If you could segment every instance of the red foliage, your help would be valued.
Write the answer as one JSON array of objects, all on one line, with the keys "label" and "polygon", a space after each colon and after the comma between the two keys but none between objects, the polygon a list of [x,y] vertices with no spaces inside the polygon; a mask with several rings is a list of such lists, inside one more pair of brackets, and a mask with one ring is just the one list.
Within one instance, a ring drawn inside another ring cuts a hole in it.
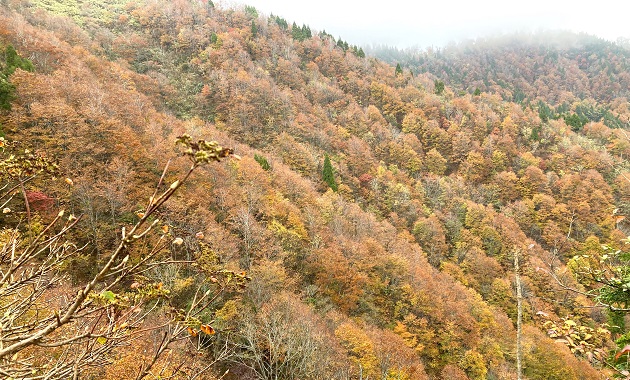
[{"label": "red foliage", "polygon": [[30,206],[34,211],[46,211],[50,209],[55,203],[55,199],[50,197],[44,193],[40,191],[26,191],[26,196]]}]

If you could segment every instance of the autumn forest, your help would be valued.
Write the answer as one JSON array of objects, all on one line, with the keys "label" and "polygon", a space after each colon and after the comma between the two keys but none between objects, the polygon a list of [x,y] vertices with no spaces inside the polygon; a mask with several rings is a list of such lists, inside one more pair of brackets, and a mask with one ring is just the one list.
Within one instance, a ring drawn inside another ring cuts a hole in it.
[{"label": "autumn forest", "polygon": [[422,380],[595,379],[630,378],[630,169],[630,43],[564,32],[496,37],[424,50],[356,46],[317,29],[245,5],[219,6],[208,0],[0,0],[0,373],[3,379],[255,379]]}]

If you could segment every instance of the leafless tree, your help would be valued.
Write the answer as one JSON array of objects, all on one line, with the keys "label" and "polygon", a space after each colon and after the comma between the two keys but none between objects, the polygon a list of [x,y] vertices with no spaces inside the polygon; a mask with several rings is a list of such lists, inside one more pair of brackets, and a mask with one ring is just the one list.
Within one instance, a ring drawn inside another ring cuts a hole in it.
[{"label": "leafless tree", "polygon": [[325,373],[326,357],[325,344],[322,339],[322,335],[317,333],[317,325],[309,313],[307,307],[292,299],[290,295],[282,294],[264,306],[258,314],[245,321],[241,329],[241,339],[234,360],[250,369],[258,379],[268,380],[287,379],[315,379]]},{"label": "leafless tree", "polygon": [[[194,266],[188,261],[175,261],[162,254],[170,244],[181,244],[182,239],[170,236],[167,225],[161,225],[159,209],[186,181],[197,167],[233,155],[231,150],[222,148],[215,142],[200,141],[194,142],[186,134],[178,139],[191,163],[190,167],[180,178],[169,185],[165,185],[168,164],[138,221],[128,229],[123,227],[118,245],[104,256],[94,275],[76,289],[68,285],[67,264],[88,246],[78,246],[69,239],[70,232],[78,228],[81,218],[61,211],[36,234],[30,224],[19,223],[13,227],[0,229],[0,377],[18,379],[78,379],[85,370],[109,364],[111,355],[116,349],[151,331],[162,335],[151,358],[140,365],[136,378],[141,379],[149,375],[158,361],[173,343],[180,341],[201,342],[201,337],[214,335],[212,321],[205,321],[203,315],[226,290],[242,287],[247,278],[244,274],[226,270],[210,257]],[[18,192],[30,181],[54,166],[46,158],[27,152],[27,154],[0,156],[1,180],[5,181],[0,187],[0,203],[5,214],[15,213],[8,206]],[[172,305],[168,299],[169,290],[148,275],[154,268],[171,265],[185,266],[200,279],[191,298],[183,308]],[[158,325],[148,325],[145,320],[157,310],[165,316]],[[212,363],[223,358],[215,357]]]}]

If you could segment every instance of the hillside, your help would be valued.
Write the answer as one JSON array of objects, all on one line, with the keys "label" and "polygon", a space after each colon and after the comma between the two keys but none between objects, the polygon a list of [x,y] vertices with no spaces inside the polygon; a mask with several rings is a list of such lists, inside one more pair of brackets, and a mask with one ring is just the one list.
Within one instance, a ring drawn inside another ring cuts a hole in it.
[{"label": "hillside", "polygon": [[[517,370],[516,339],[517,301],[514,289],[514,256],[519,256],[524,297],[523,366],[526,379],[603,379],[624,366],[613,357],[626,338],[624,299],[609,299],[606,304],[623,310],[612,312],[584,293],[597,287],[585,271],[604,259],[610,249],[624,255],[627,226],[622,217],[630,213],[628,170],[630,143],[624,129],[609,126],[603,117],[575,127],[571,121],[582,105],[604,110],[617,120],[629,120],[624,49],[608,44],[601,49],[602,58],[585,59],[580,70],[594,73],[610,60],[613,77],[598,86],[595,73],[587,82],[565,76],[566,83],[585,89],[563,98],[554,85],[539,91],[535,77],[513,74],[509,59],[539,73],[518,56],[528,49],[517,48],[496,67],[477,60],[470,70],[485,73],[488,84],[473,92],[484,81],[461,69],[459,58],[426,53],[410,73],[411,60],[399,70],[325,34],[277,16],[262,16],[253,7],[220,8],[209,1],[90,1],[6,0],[0,10],[1,86],[11,106],[0,112],[0,136],[59,165],[28,182],[8,170],[0,175],[6,188],[26,188],[2,201],[9,211],[0,215],[3,261],[17,235],[29,242],[61,208],[82,218],[66,236],[78,249],[60,269],[64,280],[42,292],[42,303],[15,319],[10,311],[15,301],[0,304],[5,326],[40,314],[54,322],[69,301],[120,246],[129,255],[115,265],[140,262],[150,254],[171,265],[156,266],[117,282],[99,277],[87,302],[102,306],[113,327],[101,335],[87,335],[71,349],[86,350],[79,378],[135,378],[145,363],[155,364],[149,377],[248,379],[515,379]],[[0,370],[21,365],[43,375],[69,359],[62,349],[38,342],[19,355],[0,357]],[[154,215],[156,227],[146,244],[131,245],[124,233],[146,218],[159,190],[177,190]],[[217,156],[188,176],[187,168],[205,148],[197,139],[211,139],[234,150],[208,150]],[[522,87],[528,105],[494,85],[505,76]],[[185,322],[169,350],[159,351],[163,337],[175,336],[164,321]],[[219,291],[191,318],[196,299],[219,286]],[[115,319],[133,312],[141,314],[132,329]],[[173,145],[178,138],[191,152],[183,159]],[[33,67],[16,65],[10,47]],[[555,59],[550,52],[540,51],[531,60]],[[450,77],[437,74],[440,67],[452,67]],[[143,307],[132,305],[138,299],[147,300]],[[0,159],[10,161],[7,148]],[[609,93],[610,83],[620,86]]]},{"label": "hillside", "polygon": [[630,63],[630,50],[623,40],[613,43],[589,35],[547,31],[531,34],[518,34],[485,38],[453,44],[446,47],[420,51],[409,49],[402,51],[385,47],[375,48],[368,52],[392,62],[400,62],[415,71],[432,73],[452,86],[471,93],[477,88],[502,94],[506,99],[518,102],[543,100],[554,106],[566,101],[591,98],[599,102],[606,103],[618,98],[628,97],[628,70]]},{"label": "hillside", "polygon": [[505,100],[528,106],[550,108],[549,116],[554,116],[576,110],[578,115],[586,121],[601,121],[611,128],[627,127],[628,119],[619,116],[627,112],[616,108],[629,97],[630,79],[628,75],[630,64],[630,45],[623,40],[613,43],[592,36],[567,32],[541,32],[533,34],[519,34],[468,41],[438,49],[422,51],[412,49],[402,50],[385,47],[367,49],[370,54],[394,64],[398,63],[416,73],[429,73],[437,80],[445,83],[460,91],[471,93],[482,91],[498,94]]}]

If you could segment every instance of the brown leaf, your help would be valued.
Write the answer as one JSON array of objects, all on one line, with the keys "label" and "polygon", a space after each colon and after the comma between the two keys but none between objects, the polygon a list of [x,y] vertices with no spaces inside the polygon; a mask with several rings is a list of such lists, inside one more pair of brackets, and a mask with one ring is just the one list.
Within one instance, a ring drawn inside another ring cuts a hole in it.
[{"label": "brown leaf", "polygon": [[626,345],[624,348],[615,355],[615,360],[618,360],[621,356],[625,354],[630,353],[630,345]]}]

